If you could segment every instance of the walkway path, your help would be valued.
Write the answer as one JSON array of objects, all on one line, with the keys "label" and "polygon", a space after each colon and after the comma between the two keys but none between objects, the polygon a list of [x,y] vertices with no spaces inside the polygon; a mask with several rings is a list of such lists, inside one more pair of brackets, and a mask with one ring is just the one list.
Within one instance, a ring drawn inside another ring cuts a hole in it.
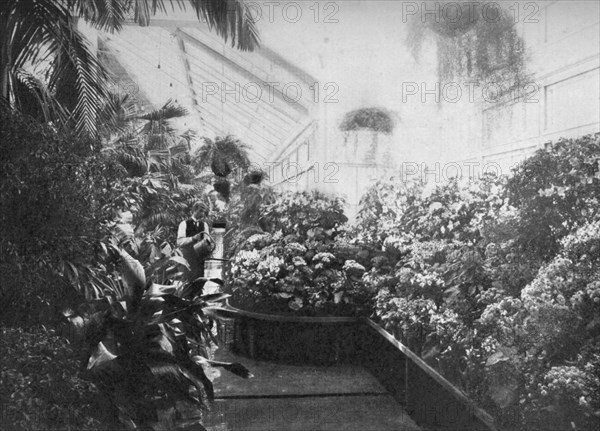
[{"label": "walkway path", "polygon": [[239,431],[243,430],[268,431],[336,431],[340,430],[373,431],[415,431],[420,430],[403,409],[370,373],[364,367],[342,364],[324,366],[283,364],[254,360],[236,356],[220,350],[215,355],[216,360],[241,362],[253,373],[254,378],[245,380],[223,370],[214,370],[212,376],[215,392],[215,400],[211,412],[204,422],[209,431]]}]

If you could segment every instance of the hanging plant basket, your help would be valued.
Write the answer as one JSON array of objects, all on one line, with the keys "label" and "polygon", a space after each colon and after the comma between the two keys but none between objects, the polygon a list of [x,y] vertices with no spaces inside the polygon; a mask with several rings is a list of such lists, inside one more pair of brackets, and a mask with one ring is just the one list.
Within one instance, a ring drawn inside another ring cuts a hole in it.
[{"label": "hanging plant basket", "polygon": [[259,184],[265,179],[266,175],[264,171],[259,170],[255,170],[250,172],[244,177],[244,184],[248,185],[253,184]]},{"label": "hanging plant basket", "polygon": [[231,187],[230,182],[223,178],[218,178],[213,185],[215,191],[216,191],[226,200],[228,200],[230,196]]},{"label": "hanging plant basket", "polygon": [[223,157],[219,156],[215,156],[211,163],[211,169],[214,174],[219,177],[225,177],[231,173],[232,169],[230,165]]},{"label": "hanging plant basket", "polygon": [[347,113],[345,116],[340,126],[340,130],[345,132],[358,130],[361,129],[369,129],[373,131],[388,134],[392,133],[395,125],[390,115],[386,110],[379,108],[363,108]]},{"label": "hanging plant basket", "polygon": [[[474,27],[485,12],[481,10],[478,4],[463,4],[455,2],[441,6],[438,19],[427,20],[427,26],[434,32],[442,36],[449,37],[455,37],[464,34]],[[498,11],[491,9],[488,14],[502,13]]]}]

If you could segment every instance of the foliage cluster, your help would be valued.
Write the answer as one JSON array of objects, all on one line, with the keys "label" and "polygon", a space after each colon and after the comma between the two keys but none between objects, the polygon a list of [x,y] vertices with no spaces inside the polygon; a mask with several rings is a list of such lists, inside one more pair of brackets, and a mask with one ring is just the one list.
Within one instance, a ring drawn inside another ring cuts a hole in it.
[{"label": "foliage cluster", "polygon": [[[72,325],[71,339],[80,349],[88,378],[95,383],[109,404],[109,417],[114,424],[120,422],[129,428],[167,430],[199,424],[208,401],[213,398],[212,384],[201,365],[208,364],[209,349],[212,339],[211,322],[206,313],[212,302],[219,301],[228,295],[201,295],[207,278],[184,284],[163,285],[152,282],[152,272],[147,279],[143,266],[122,249],[113,249],[121,277],[112,280],[116,288],[104,293],[102,299],[84,304],[77,312],[69,311],[65,313]],[[245,377],[249,376],[248,371],[239,364],[220,363],[226,368]]]},{"label": "foliage cluster", "polygon": [[375,315],[381,324],[497,416],[504,425],[526,429],[591,429],[598,425],[600,414],[597,392],[599,382],[598,365],[600,314],[598,291],[600,261],[598,188],[600,184],[600,134],[550,144],[519,165],[508,180],[487,177],[464,184],[454,181],[429,189],[420,184],[403,184],[392,181],[378,183],[365,194],[355,237],[385,252],[371,260],[372,265],[362,278],[376,289]]},{"label": "foliage cluster", "polygon": [[443,1],[435,5],[438,11],[426,19],[420,14],[413,14],[409,20],[407,42],[411,49],[414,57],[418,59],[426,42],[431,39],[437,48],[437,70],[440,81],[445,82],[462,79],[467,79],[482,83],[493,83],[500,86],[502,93],[514,90],[523,90],[530,80],[526,68],[526,53],[524,41],[518,33],[513,11],[500,3],[488,1],[473,3],[466,1],[453,2]]},{"label": "foliage cluster", "polygon": [[78,376],[79,364],[76,351],[59,333],[41,326],[29,330],[1,328],[0,349],[2,357],[0,401],[3,409],[2,424],[3,429],[40,430],[110,430],[106,426],[105,407],[94,385]]},{"label": "foliage cluster", "polygon": [[545,151],[539,151],[535,156],[526,160],[518,166],[507,184],[511,205],[519,208],[519,222],[516,238],[518,247],[521,253],[541,256],[546,259],[556,254],[560,247],[559,240],[594,217],[600,204],[600,144],[597,134],[573,139],[564,139],[548,144]]},{"label": "foliage cluster", "polygon": [[368,312],[371,294],[360,279],[366,269],[355,260],[347,258],[344,248],[348,245],[337,238],[347,218],[343,215],[343,201],[337,198],[330,198],[318,192],[286,193],[276,194],[261,207],[266,231],[254,231],[243,243],[234,256],[228,274],[229,284],[236,304],[265,311],[311,315],[333,314],[350,315]]},{"label": "foliage cluster", "polygon": [[388,135],[392,133],[395,125],[393,120],[390,115],[385,109],[379,108],[363,108],[346,113],[340,125],[340,130],[346,132],[362,129],[369,129],[375,132],[383,133]]},{"label": "foliage cluster", "polygon": [[[584,430],[597,426],[600,415],[600,205],[600,134],[553,143],[519,165],[508,180],[490,177],[466,183],[456,180],[433,187],[418,183],[379,181],[364,196],[356,228],[345,230],[344,201],[317,193],[276,193],[251,178],[235,186],[228,219],[234,230],[229,285],[236,303],[261,310],[306,315],[374,315],[381,324],[508,425],[542,430],[550,426]],[[205,314],[215,297],[201,297],[202,283],[185,286],[178,282],[181,265],[187,264],[174,246],[176,226],[188,213],[201,188],[183,184],[172,163],[134,172],[117,166],[125,160],[113,151],[102,153],[96,142],[57,133],[3,109],[0,127],[1,266],[5,277],[2,287],[3,321],[22,323],[22,315],[31,315],[32,304],[66,305],[81,293],[88,301],[67,317],[79,328],[82,359],[99,388],[113,400],[113,416],[128,424],[170,428],[178,416],[195,410],[210,391],[199,357],[190,356],[195,349],[207,346],[210,326]],[[73,348],[47,332],[30,335],[5,329],[3,335],[21,340],[22,346],[2,343],[3,357],[23,356],[2,370],[2,382],[10,391],[2,394],[11,423],[44,427],[50,417],[66,427],[94,427],[97,423],[90,403],[72,404],[75,396],[103,403],[96,390],[70,373],[61,394],[49,394],[48,386],[75,366]],[[216,145],[206,145],[203,165],[223,174],[228,170]],[[226,364],[230,369],[247,374],[235,364]],[[24,416],[38,408],[38,418]],[[193,167],[192,158],[180,160]],[[44,375],[33,378],[34,368]]]},{"label": "foliage cluster", "polygon": [[[180,139],[165,121],[178,107],[168,105],[138,120],[147,121],[135,136],[117,133],[101,146],[99,142],[67,135],[3,108],[1,125],[2,159],[2,268],[5,275],[1,293],[4,302],[3,323],[20,326],[40,320],[56,322],[60,309],[71,308],[66,317],[77,326],[77,345],[73,348],[52,342],[45,350],[76,377],[75,361],[78,356],[88,371],[81,375],[92,380],[98,389],[73,377],[65,382],[65,393],[81,392],[83,398],[99,402],[108,413],[100,421],[114,427],[117,423],[171,429],[177,416],[193,414],[195,424],[200,417],[197,408],[210,393],[210,383],[202,370],[203,359],[193,353],[209,356],[210,325],[203,313],[208,301],[220,298],[200,297],[204,282],[198,281],[192,286],[183,286],[179,281],[182,267],[188,265],[175,246],[177,225],[189,215],[192,204],[204,193],[202,185],[183,184],[177,169],[184,163],[194,168],[190,151],[173,153],[172,148],[156,148]],[[74,419],[66,416],[64,401],[47,396],[45,390],[65,373],[52,368],[42,379],[47,385],[32,385],[24,392],[12,383],[25,381],[19,367],[7,364],[2,376],[10,383],[6,406],[14,408],[7,425],[27,428],[26,422],[40,406],[39,419],[49,421],[46,410],[51,411],[59,424],[76,429],[88,426],[76,410]],[[137,283],[127,282],[127,269],[123,274],[123,262],[136,262]],[[29,367],[45,369],[45,356],[25,354]],[[49,429],[55,425],[34,418],[30,425]],[[219,364],[244,375],[248,373],[236,364]],[[98,424],[96,416],[90,414],[90,427]],[[45,305],[45,315],[37,314],[39,304]],[[33,353],[38,346],[25,343]],[[35,335],[21,334],[24,339]]]},{"label": "foliage cluster", "polygon": [[132,17],[140,26],[147,26],[156,13],[168,13],[176,8],[183,10],[190,6],[200,20],[208,24],[209,28],[241,50],[253,50],[258,44],[258,31],[250,15],[249,7],[240,0],[232,0],[226,4],[196,0],[190,2],[157,0],[147,1],[105,1],[71,0],[59,2],[52,0],[5,0],[0,12],[0,99],[7,101],[13,108],[47,123],[52,123],[60,129],[71,130],[81,135],[98,137],[102,127],[98,122],[103,112],[110,111],[116,115],[119,111],[113,103],[109,90],[109,74],[104,65],[97,57],[78,28],[77,21],[79,17],[99,29],[112,32],[121,30],[125,21]]},{"label": "foliage cluster", "polygon": [[[184,9],[183,2],[145,1],[99,1],[7,0],[0,9],[0,147],[0,267],[4,277],[0,293],[3,309],[0,322],[23,327],[33,322],[52,320],[58,308],[86,299],[79,312],[69,318],[103,323],[103,330],[120,319],[121,335],[132,340],[131,327],[145,326],[121,304],[126,290],[112,256],[122,246],[144,262],[144,266],[156,279],[172,281],[177,275],[175,264],[186,265],[174,249],[174,224],[197,196],[198,189],[178,187],[195,179],[189,148],[189,136],[177,141],[170,140],[173,134],[165,118],[183,111],[168,103],[162,109],[141,117],[120,108],[117,98],[110,93],[107,73],[76,27],[78,16],[100,29],[118,32],[131,12],[138,23],[147,26],[152,15],[167,11],[168,3]],[[47,430],[55,426],[71,429],[98,428],[95,414],[85,406],[88,421],[80,414],[77,395],[88,398],[91,387],[76,378],[71,355],[78,353],[52,335],[7,330],[2,332],[14,345],[2,343],[3,359],[19,359],[2,368],[2,401],[3,425]],[[251,50],[258,44],[258,34],[242,1],[228,2],[225,8],[206,1],[191,1],[191,8],[218,34],[242,50]],[[146,351],[135,349],[139,344],[121,343],[115,365]],[[144,383],[151,386],[156,373],[137,362],[139,373],[146,373]],[[117,130],[131,119],[147,121],[141,129]],[[99,298],[109,304],[99,317],[90,303]],[[121,373],[122,385],[134,384],[133,373]],[[172,370],[156,365],[164,378]],[[136,412],[132,415],[146,426],[148,421]],[[105,148],[87,137],[102,138]],[[44,126],[15,112],[43,121]],[[178,302],[189,313],[191,306]],[[141,415],[153,414],[151,407]],[[183,302],[193,299],[178,297]]]},{"label": "foliage cluster", "polygon": [[263,207],[263,216],[268,222],[267,231],[272,232],[280,231],[284,236],[293,234],[299,236],[301,240],[324,236],[333,239],[339,232],[343,224],[347,222],[347,218],[344,214],[344,202],[341,198],[328,196],[316,191],[310,192],[284,192]]},{"label": "foliage cluster", "polygon": [[103,157],[96,142],[58,134],[50,128],[24,118],[3,107],[0,111],[0,201],[0,247],[2,251],[0,263],[4,277],[0,294],[3,305],[2,320],[9,323],[26,322],[28,317],[35,320],[47,311],[42,305],[50,306],[71,293],[67,275],[73,277],[79,268],[91,264],[96,254],[95,244],[102,235],[102,223],[105,218],[104,207],[110,200],[114,181],[119,177],[118,172]]}]

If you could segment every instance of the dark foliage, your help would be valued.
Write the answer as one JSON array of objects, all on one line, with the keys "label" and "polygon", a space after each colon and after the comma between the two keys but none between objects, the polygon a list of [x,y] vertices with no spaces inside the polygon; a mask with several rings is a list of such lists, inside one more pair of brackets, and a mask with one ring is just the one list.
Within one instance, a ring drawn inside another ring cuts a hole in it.
[{"label": "dark foliage", "polygon": [[494,2],[443,1],[435,4],[438,11],[426,17],[416,13],[408,22],[409,27],[407,41],[415,58],[419,58],[424,42],[431,37],[437,46],[437,61],[438,75],[441,82],[463,79],[469,79],[481,82],[498,84],[505,92],[516,89],[522,90],[530,80],[525,66],[526,54],[523,40],[518,34],[513,15],[506,5]]},{"label": "dark foliage", "polygon": [[600,133],[576,139],[562,139],[555,143],[548,144],[546,148],[538,151],[519,165],[508,183],[507,190],[510,203],[519,209],[519,222],[517,226],[517,242],[522,252],[540,256],[546,259],[555,255],[559,247],[559,240],[576,227],[593,218],[600,210]]},{"label": "dark foliage", "polygon": [[101,430],[111,431],[115,427],[110,425],[105,414],[107,405],[103,402],[97,389],[89,382],[77,375],[80,368],[77,351],[57,332],[41,326],[27,330],[2,327],[0,337],[0,352],[2,359],[0,378],[0,402],[2,406],[2,416],[0,426],[3,430],[58,430],[62,431]]},{"label": "dark foliage", "polygon": [[[211,330],[212,322],[207,314],[214,305],[228,296],[220,294],[202,295],[203,287],[209,279],[199,279],[184,285],[158,285],[146,280],[142,265],[123,250],[113,249],[122,276],[114,282],[120,287],[106,292],[102,299],[82,304],[77,313],[66,309],[65,314],[72,326],[71,338],[81,349],[87,377],[96,384],[110,405],[113,419],[130,428],[168,430],[191,425],[201,427],[202,412],[213,397],[212,384],[201,365],[210,365],[208,348],[213,340]],[[238,363],[214,363],[245,378],[252,377],[247,369]],[[219,278],[209,280],[221,284]]]},{"label": "dark foliage", "polygon": [[340,130],[347,132],[364,128],[379,132],[386,134],[392,134],[395,125],[389,113],[385,110],[381,108],[363,108],[347,113],[345,116],[340,126]]},{"label": "dark foliage", "polygon": [[460,183],[452,181],[429,190],[393,181],[376,183],[363,198],[356,235],[358,239],[385,252],[371,260],[372,266],[361,279],[377,289],[375,313],[381,324],[411,349],[460,387],[508,429],[530,430],[563,429],[585,430],[598,428],[600,405],[596,394],[599,383],[600,274],[599,167],[600,153],[599,134],[551,143],[520,164],[507,181],[489,178]]},{"label": "dark foliage", "polygon": [[43,305],[55,304],[57,299],[73,293],[68,282],[80,269],[93,261],[96,251],[94,244],[102,235],[101,223],[105,217],[102,209],[111,196],[112,183],[117,174],[101,155],[98,142],[55,133],[52,129],[20,116],[5,108],[0,108],[0,245],[1,249],[0,266],[4,275],[0,296],[3,304],[2,321],[14,322],[39,319]]}]

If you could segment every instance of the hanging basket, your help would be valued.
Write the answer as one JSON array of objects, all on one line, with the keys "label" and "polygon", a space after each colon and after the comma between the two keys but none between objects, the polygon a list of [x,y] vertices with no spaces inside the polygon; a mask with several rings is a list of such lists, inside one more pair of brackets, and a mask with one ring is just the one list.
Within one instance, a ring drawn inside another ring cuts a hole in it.
[{"label": "hanging basket", "polygon": [[222,178],[220,178],[213,184],[214,190],[218,192],[225,200],[228,200],[230,196],[230,183],[226,180]]},{"label": "hanging basket", "polygon": [[255,184],[259,184],[265,179],[266,175],[264,171],[258,170],[253,170],[246,175],[243,180],[245,185]]},{"label": "hanging basket", "polygon": [[[459,3],[452,3],[441,6],[438,19],[427,20],[426,25],[434,32],[445,37],[457,37],[464,34],[473,28],[478,22],[482,14],[490,15],[500,13],[499,9],[483,10],[477,4],[463,5]],[[492,16],[490,16],[490,22],[493,21]]]},{"label": "hanging basket", "polygon": [[232,169],[230,165],[223,157],[219,156],[215,156],[211,163],[211,169],[214,174],[219,177],[225,177],[231,173]]}]

